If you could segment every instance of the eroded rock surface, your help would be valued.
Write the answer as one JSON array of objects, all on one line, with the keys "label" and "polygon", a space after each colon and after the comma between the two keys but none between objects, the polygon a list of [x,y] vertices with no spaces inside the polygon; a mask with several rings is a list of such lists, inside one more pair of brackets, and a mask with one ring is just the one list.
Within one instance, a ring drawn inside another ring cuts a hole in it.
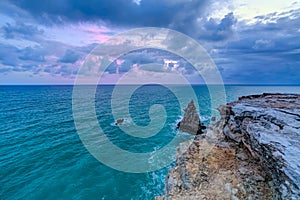
[{"label": "eroded rock surface", "polygon": [[178,126],[179,130],[196,135],[198,134],[202,134],[203,133],[203,129],[205,129],[205,128],[201,123],[199,115],[193,101],[193,99],[184,110],[185,112],[183,119],[178,124]]},{"label": "eroded rock surface", "polygon": [[124,119],[122,117],[121,119],[117,119],[115,123],[115,125],[121,125],[124,121]]},{"label": "eroded rock surface", "polygon": [[211,126],[204,137],[183,143],[177,148],[177,154],[181,155],[182,149],[189,149],[181,156],[178,156],[176,161],[177,165],[169,172],[166,182],[165,194],[157,199],[246,199],[300,199],[300,95],[286,94],[263,94],[244,97],[239,98],[239,100],[220,107],[221,118],[216,124]]}]

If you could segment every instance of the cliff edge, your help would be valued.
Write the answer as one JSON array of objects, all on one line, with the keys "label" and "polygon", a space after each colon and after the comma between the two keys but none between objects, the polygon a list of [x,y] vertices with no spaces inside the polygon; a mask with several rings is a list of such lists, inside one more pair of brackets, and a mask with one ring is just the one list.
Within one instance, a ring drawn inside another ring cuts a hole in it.
[{"label": "cliff edge", "polygon": [[181,143],[177,150],[177,155],[181,155],[182,151],[187,148],[189,149],[181,156],[177,156],[176,162],[176,166],[170,170],[166,180],[166,185],[164,195],[155,199],[231,199],[236,200],[241,199],[245,199],[249,200],[254,199],[300,199],[300,95],[290,94],[262,94],[242,97],[237,101],[224,105],[219,108],[221,119],[213,125],[209,127],[206,134],[201,137],[196,137],[194,140]]}]

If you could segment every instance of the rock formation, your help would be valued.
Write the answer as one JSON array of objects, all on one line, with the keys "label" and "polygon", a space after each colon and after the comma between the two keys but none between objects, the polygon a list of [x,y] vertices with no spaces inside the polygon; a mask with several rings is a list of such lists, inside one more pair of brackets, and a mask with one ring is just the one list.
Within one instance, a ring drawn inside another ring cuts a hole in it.
[{"label": "rock formation", "polygon": [[115,123],[115,125],[121,125],[124,121],[124,119],[122,117],[121,119],[117,119]]},{"label": "rock formation", "polygon": [[188,105],[184,110],[185,113],[183,119],[179,122],[177,126],[179,130],[190,133],[195,135],[204,133],[203,132],[203,129],[205,129],[205,126],[202,125],[196,108],[192,99],[191,101]]},{"label": "rock formation", "polygon": [[[262,94],[242,97],[237,101],[224,105],[219,108],[221,119],[215,124],[210,126],[204,137],[180,144],[177,150],[178,155],[176,161],[176,166],[171,169],[167,177],[165,191],[164,195],[155,199],[235,199],[260,199],[264,200],[271,199],[290,199],[295,200],[300,198],[300,95],[286,94]],[[182,154],[183,149],[189,148],[186,152]]]}]

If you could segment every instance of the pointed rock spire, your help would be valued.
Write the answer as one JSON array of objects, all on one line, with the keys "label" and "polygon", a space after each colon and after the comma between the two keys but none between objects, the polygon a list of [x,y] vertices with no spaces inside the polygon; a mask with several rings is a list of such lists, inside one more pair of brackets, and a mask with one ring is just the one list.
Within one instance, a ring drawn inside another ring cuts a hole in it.
[{"label": "pointed rock spire", "polygon": [[204,127],[206,126],[201,125],[200,118],[199,116],[193,100],[191,100],[191,101],[188,105],[184,110],[185,113],[183,118],[181,122],[178,123],[177,128],[182,131],[190,133],[195,135],[204,133],[203,132],[202,129],[206,128]]}]

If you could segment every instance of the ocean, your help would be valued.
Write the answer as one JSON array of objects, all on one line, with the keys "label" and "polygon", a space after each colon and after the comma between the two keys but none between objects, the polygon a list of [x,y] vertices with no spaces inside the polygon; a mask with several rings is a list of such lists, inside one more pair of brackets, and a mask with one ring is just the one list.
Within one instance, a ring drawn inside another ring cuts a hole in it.
[{"label": "ocean", "polygon": [[[0,199],[87,199],[122,200],[151,199],[163,193],[165,180],[168,170],[175,164],[173,162],[158,170],[141,173],[130,173],[117,170],[102,163],[92,156],[82,142],[75,125],[72,107],[73,86],[0,86]],[[156,85],[147,85],[137,89],[127,103],[121,98],[116,98],[116,112],[124,106],[128,106],[130,116],[124,119],[123,127],[130,127],[134,123],[139,126],[147,126],[154,120],[160,121],[161,115],[149,113],[149,108],[155,104],[159,104],[165,108],[165,122],[156,135],[145,138],[141,138],[127,135],[120,127],[115,125],[115,119],[112,113],[112,98],[114,86],[98,86],[95,95],[95,111],[98,124],[112,144],[122,149],[135,153],[148,153],[155,152],[165,146],[178,134],[180,142],[189,139],[191,135],[177,131],[176,126],[182,115],[181,101],[188,102],[191,98],[186,92],[185,86],[177,86],[176,90],[186,99],[180,99],[164,86]],[[240,96],[267,92],[300,93],[300,86],[244,86],[233,85],[225,87],[227,103],[236,99]],[[216,106],[220,103],[217,98],[211,101],[207,86],[192,86],[199,103],[201,120],[205,125],[209,124],[210,117],[216,113]],[[90,127],[88,134],[92,134],[96,131],[95,127]],[[84,113],[86,104],[84,100],[80,106]],[[89,91],[91,86],[82,86],[84,91]],[[122,86],[124,94],[130,86]],[[149,158],[149,165],[158,164]],[[119,161],[121,164],[127,162],[126,157]],[[127,166],[131,169],[136,163],[132,162],[132,166]],[[175,151],[170,156],[175,157]],[[109,154],[113,157],[118,155]],[[90,119],[86,119],[87,124]]]}]

